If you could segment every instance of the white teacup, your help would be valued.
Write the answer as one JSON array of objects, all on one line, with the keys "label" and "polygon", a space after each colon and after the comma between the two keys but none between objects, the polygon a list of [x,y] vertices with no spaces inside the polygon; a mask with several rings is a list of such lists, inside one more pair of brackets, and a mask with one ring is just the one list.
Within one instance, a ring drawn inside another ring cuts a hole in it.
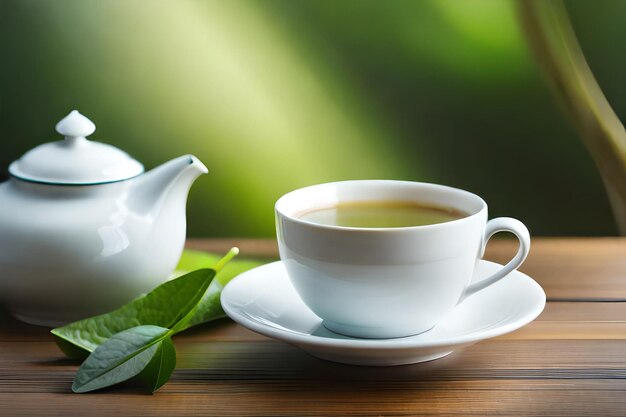
[{"label": "white teacup", "polygon": [[[487,222],[487,204],[479,196],[456,188],[426,183],[385,180],[357,180],[314,185],[291,192],[278,199],[275,208],[279,251],[293,285],[305,304],[322,319],[325,327],[340,334],[366,338],[390,338],[414,335],[429,330],[464,298],[493,284],[521,265],[529,252],[530,240],[528,229],[519,221],[511,218],[497,218]],[[298,215],[309,210],[353,201],[412,201],[457,209],[470,215],[447,222],[422,226],[389,228],[358,228],[319,224],[300,219]],[[477,261],[482,257],[488,238],[500,231],[512,232],[520,240],[519,250],[512,260],[493,275],[478,282],[470,283]]]}]

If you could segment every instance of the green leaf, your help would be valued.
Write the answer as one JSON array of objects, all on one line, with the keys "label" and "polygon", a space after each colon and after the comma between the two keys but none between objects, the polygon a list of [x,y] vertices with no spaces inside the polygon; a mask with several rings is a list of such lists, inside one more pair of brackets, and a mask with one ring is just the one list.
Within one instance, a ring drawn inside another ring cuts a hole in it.
[{"label": "green leaf", "polygon": [[[153,358],[159,354],[163,354],[162,342],[171,335],[171,330],[162,327],[149,325],[134,327],[115,334],[95,349],[83,363],[77,373],[71,390],[77,393],[83,393],[107,387],[129,379],[139,374],[152,362]],[[163,379],[157,376],[154,386]],[[167,363],[166,369],[170,368],[171,364]]]},{"label": "green leaf", "polygon": [[176,268],[175,275],[179,276],[198,269],[209,268],[213,268],[220,259],[220,255],[201,251],[185,249],[183,252]]},{"label": "green leaf", "polygon": [[[259,260],[246,259],[237,259],[227,264],[217,273],[216,277],[211,283],[198,308],[188,324],[185,328],[187,328],[221,318],[227,317],[221,306],[220,297],[223,289],[233,278],[246,271],[266,263]],[[194,250],[184,250],[178,265],[176,273],[180,274],[192,270],[203,268],[209,268],[215,266],[221,257],[215,254]]]},{"label": "green leaf", "polygon": [[[179,276],[194,270],[205,268],[214,268],[217,263],[220,259],[220,256],[211,253],[194,250],[184,250],[174,275]],[[235,277],[243,272],[258,266],[262,265],[266,262],[260,260],[246,259],[236,259],[225,265],[216,275],[216,279],[223,287]],[[212,286],[218,283],[215,281]]]},{"label": "green leaf", "polygon": [[59,345],[65,353],[71,353],[73,357],[81,357],[75,350],[70,351],[67,346],[68,343],[86,352],[94,351],[96,347],[115,334],[132,327],[144,325],[153,325],[167,328],[171,328],[185,318],[190,321],[188,314],[196,308],[198,303],[202,300],[209,285],[215,275],[215,271],[210,269],[202,269],[185,275],[163,284],[147,294],[112,312],[89,318],[52,330],[53,334],[62,341]]},{"label": "green leaf", "polygon": [[176,327],[175,332],[225,316],[219,299],[224,285],[241,273],[265,263],[257,260],[238,260],[225,264],[233,255],[228,255],[224,258],[205,252],[185,250],[179,264],[178,269],[221,268],[213,280],[214,270],[210,272],[206,269],[185,274],[163,284],[148,294],[132,301],[128,304],[115,311],[86,319],[52,330],[59,348],[69,357],[83,360],[99,345],[114,334],[139,325],[153,325],[170,328]]},{"label": "green leaf", "polygon": [[137,380],[152,393],[159,389],[163,385],[167,382],[174,370],[176,365],[176,354],[174,346],[170,337],[167,337],[159,343],[159,348],[148,365],[146,366],[142,372],[137,375]]},{"label": "green leaf", "polygon": [[[195,253],[186,255],[180,264],[185,267],[192,267],[211,262],[214,269],[201,269],[184,275],[163,284],[148,294],[135,300],[115,311],[83,320],[52,330],[62,351],[71,357],[84,357],[88,351],[92,352],[78,370],[72,389],[78,393],[87,392],[110,386],[135,377],[153,392],[159,388],[169,379],[176,365],[176,352],[170,336],[195,324],[220,317],[224,314],[220,302],[221,291],[224,285],[241,272],[261,264],[255,261],[242,262],[238,267],[223,268],[239,251],[233,247],[223,258],[217,260],[208,254]],[[221,280],[213,279],[219,271],[225,272]]]},{"label": "green leaf", "polygon": [[74,359],[79,359],[84,360],[89,356],[90,352],[62,338],[55,335],[54,338],[58,346],[63,353],[68,357]]},{"label": "green leaf", "polygon": [[221,292],[227,283],[240,274],[246,271],[266,263],[258,260],[238,260],[229,263],[220,271],[219,271],[207,290],[193,316],[185,328],[187,328],[214,320],[225,317],[227,317],[221,306],[220,298]]}]

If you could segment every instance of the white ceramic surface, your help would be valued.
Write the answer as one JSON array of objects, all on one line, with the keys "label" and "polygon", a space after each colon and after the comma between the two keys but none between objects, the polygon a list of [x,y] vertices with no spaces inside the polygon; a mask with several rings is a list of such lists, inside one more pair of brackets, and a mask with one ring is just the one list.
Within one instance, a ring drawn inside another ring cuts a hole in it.
[{"label": "white ceramic surface", "polygon": [[143,165],[121,150],[110,145],[89,140],[85,138],[95,132],[95,124],[75,109],[56,125],[57,132],[65,137],[65,140],[42,144],[29,151],[10,165],[9,170],[11,175],[26,181],[55,184],[98,184],[123,180],[137,176],[144,172]]},{"label": "white ceramic surface", "polygon": [[[193,181],[208,170],[197,158],[187,155],[172,160],[146,173],[129,179],[99,184],[55,184],[21,179],[14,176],[0,185],[0,302],[6,305],[15,316],[30,323],[54,326],[114,309],[167,280],[177,264],[184,245],[186,232],[186,198]],[[89,130],[89,125],[82,119],[60,127],[65,133],[78,134]],[[70,155],[74,146],[90,148],[92,143],[67,144]],[[45,161],[47,165],[63,164],[66,159]],[[79,150],[75,156],[82,156]]]},{"label": "white ceramic surface", "polygon": [[[458,305],[431,330],[416,336],[392,339],[356,339],[334,333],[324,327],[321,320],[304,304],[291,284],[282,262],[274,262],[243,273],[226,286],[221,297],[222,306],[228,315],[238,323],[256,332],[299,347],[316,357],[341,363],[376,366],[400,365],[427,361],[445,356],[453,351],[476,342],[511,332],[534,320],[545,307],[545,294],[539,285],[529,277],[515,270],[498,282],[468,298]],[[502,268],[502,265],[480,260],[476,267],[473,282],[478,282]]]},{"label": "white ceramic surface", "polygon": [[[338,333],[357,337],[384,338],[408,336],[429,330],[462,299],[493,284],[518,267],[527,256],[530,245],[528,230],[521,222],[510,218],[498,218],[487,222],[487,205],[481,198],[469,192],[435,184],[385,180],[359,180],[316,185],[288,193],[278,200],[275,208],[279,251],[293,285],[306,305],[325,321],[326,327]],[[333,206],[339,202],[375,200],[410,201],[454,208],[469,213],[467,217],[443,223],[423,226],[391,228],[360,228],[323,225],[299,219],[299,214],[313,208]],[[518,237],[520,244],[518,252],[510,262],[479,283],[470,284],[474,268],[489,238],[498,231],[510,231]]]}]

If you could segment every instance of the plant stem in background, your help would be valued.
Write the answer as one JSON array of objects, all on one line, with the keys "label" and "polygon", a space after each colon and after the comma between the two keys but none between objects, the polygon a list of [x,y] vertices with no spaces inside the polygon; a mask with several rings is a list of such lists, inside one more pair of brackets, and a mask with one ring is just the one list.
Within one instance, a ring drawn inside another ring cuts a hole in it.
[{"label": "plant stem in background", "polygon": [[585,59],[568,16],[564,3],[560,0],[517,0],[518,9],[525,35],[539,65],[551,84],[553,92],[564,107],[599,170],[606,188],[620,234],[626,236],[626,131],[603,93]]}]

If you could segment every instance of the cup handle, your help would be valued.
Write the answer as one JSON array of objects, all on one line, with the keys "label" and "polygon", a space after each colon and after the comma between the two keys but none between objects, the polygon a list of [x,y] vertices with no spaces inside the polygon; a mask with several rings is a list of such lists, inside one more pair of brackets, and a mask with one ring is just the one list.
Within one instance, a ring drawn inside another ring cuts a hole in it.
[{"label": "cup handle", "polygon": [[499,232],[511,232],[519,239],[519,248],[516,254],[511,261],[510,261],[498,271],[492,275],[468,286],[462,296],[461,301],[471,295],[493,284],[506,276],[521,265],[528,255],[530,247],[530,235],[528,230],[524,224],[517,219],[505,217],[501,217],[490,220],[486,225],[482,247],[480,253],[480,258],[484,253],[485,248],[490,238],[495,234]]}]

